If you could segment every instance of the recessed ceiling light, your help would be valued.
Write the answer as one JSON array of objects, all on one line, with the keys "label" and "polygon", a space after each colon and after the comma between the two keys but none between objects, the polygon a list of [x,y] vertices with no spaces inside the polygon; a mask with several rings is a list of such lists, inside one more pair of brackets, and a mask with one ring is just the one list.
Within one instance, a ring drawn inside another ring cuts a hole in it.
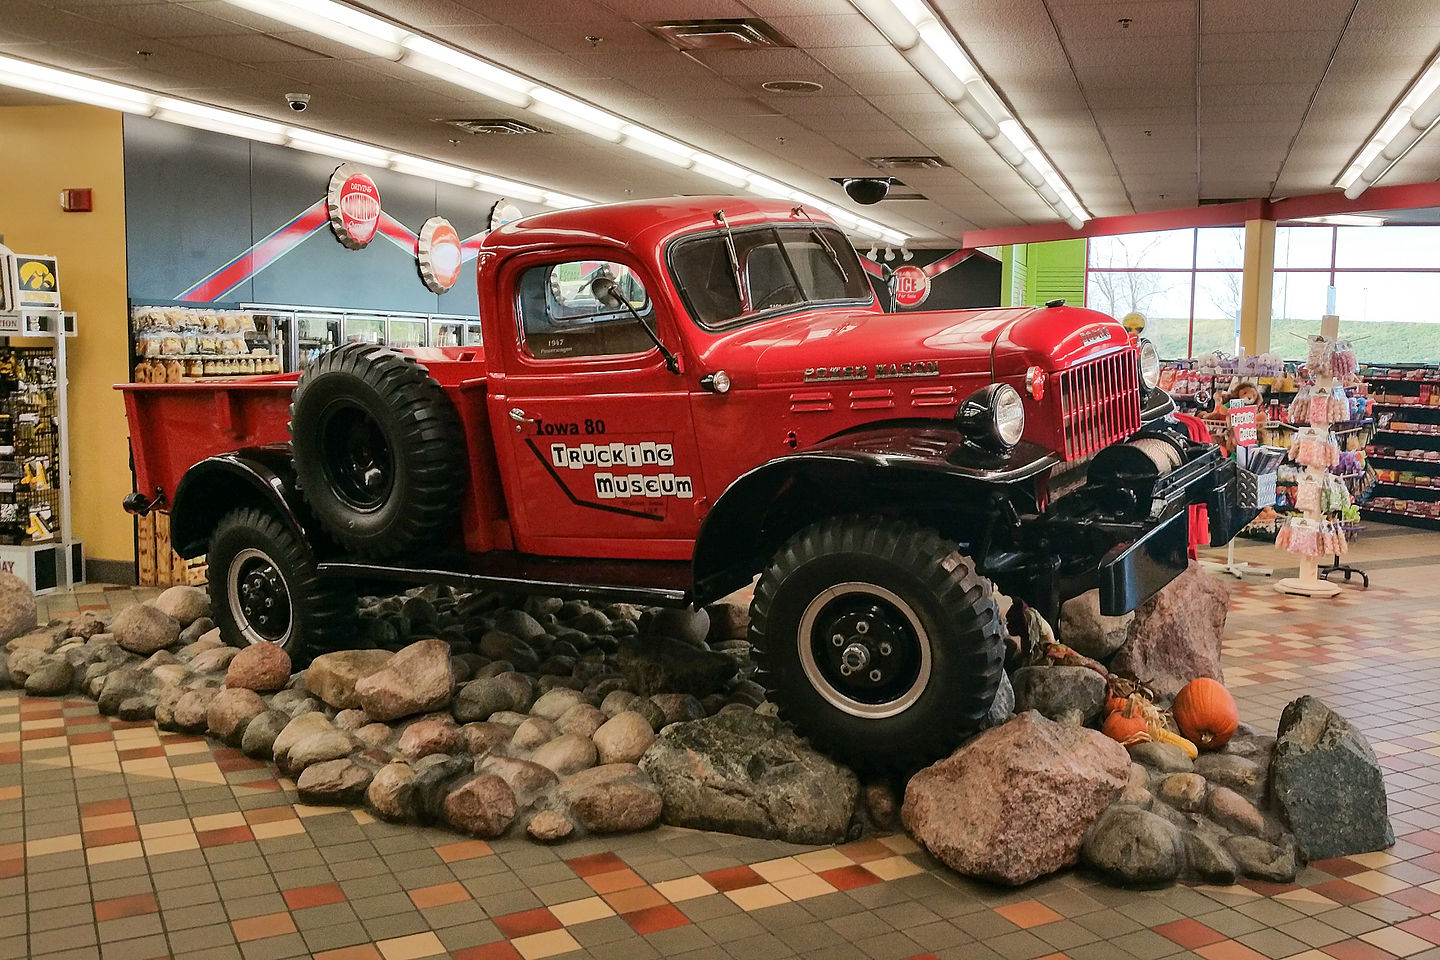
[{"label": "recessed ceiling light", "polygon": [[773,93],[796,94],[810,94],[817,93],[823,90],[822,84],[813,81],[801,80],[773,80],[762,82],[761,88]]}]

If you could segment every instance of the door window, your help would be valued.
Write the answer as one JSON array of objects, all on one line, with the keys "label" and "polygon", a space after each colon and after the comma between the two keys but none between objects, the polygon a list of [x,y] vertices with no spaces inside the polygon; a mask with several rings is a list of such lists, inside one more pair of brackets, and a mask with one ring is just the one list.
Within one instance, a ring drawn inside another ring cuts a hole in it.
[{"label": "door window", "polygon": [[640,279],[627,266],[613,262],[589,260],[549,264],[526,269],[520,276],[517,307],[522,347],[528,355],[537,359],[608,356],[643,353],[655,348],[637,316],[649,320],[654,308]]}]

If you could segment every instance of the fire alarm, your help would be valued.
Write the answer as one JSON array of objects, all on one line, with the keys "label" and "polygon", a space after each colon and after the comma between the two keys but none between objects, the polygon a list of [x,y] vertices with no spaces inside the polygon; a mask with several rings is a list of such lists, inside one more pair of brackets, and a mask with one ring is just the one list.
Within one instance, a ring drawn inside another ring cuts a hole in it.
[{"label": "fire alarm", "polygon": [[92,193],[92,188],[69,188],[61,191],[60,198],[60,204],[63,212],[92,212],[93,208]]}]

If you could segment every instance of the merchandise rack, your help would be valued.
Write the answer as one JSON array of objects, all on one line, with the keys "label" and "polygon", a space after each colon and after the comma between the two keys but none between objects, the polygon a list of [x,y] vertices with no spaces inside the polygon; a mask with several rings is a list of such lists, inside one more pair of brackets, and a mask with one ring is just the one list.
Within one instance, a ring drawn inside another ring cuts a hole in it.
[{"label": "merchandise rack", "polygon": [[[1363,372],[1361,377],[1371,384],[1382,385],[1384,399],[1375,401],[1377,415],[1376,430],[1367,449],[1367,459],[1378,474],[1365,492],[1360,505],[1362,518],[1427,529],[1440,529],[1440,398],[1440,370],[1432,366],[1414,366],[1405,368],[1389,367]],[[1415,429],[1393,430],[1395,423],[1414,425]],[[1375,505],[1376,498],[1406,506]],[[1432,459],[1424,455],[1432,450],[1438,454]]]}]

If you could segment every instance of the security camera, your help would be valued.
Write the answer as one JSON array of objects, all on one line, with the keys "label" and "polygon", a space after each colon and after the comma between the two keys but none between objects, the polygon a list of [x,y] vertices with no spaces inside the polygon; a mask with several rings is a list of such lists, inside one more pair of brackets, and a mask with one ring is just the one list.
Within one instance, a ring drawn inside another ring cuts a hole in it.
[{"label": "security camera", "polygon": [[851,178],[843,181],[843,187],[847,195],[855,202],[866,205],[873,205],[883,200],[887,196],[890,185],[890,178]]},{"label": "security camera", "polygon": [[298,112],[302,112],[306,110],[312,95],[305,93],[286,93],[285,98],[287,104],[292,111]]}]

